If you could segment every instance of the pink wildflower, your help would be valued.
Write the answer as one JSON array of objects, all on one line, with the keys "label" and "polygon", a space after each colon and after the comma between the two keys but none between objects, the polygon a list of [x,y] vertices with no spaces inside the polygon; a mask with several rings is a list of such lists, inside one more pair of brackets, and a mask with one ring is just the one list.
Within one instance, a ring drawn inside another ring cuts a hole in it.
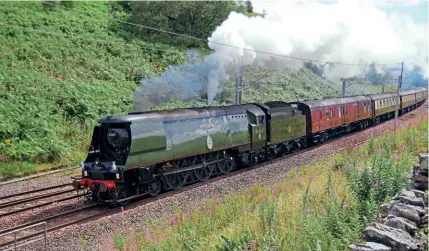
[{"label": "pink wildflower", "polygon": [[377,148],[378,149],[375,149],[376,154],[377,153],[381,153],[382,152],[381,149]]},{"label": "pink wildflower", "polygon": [[280,190],[281,189],[277,187],[277,188],[274,189],[272,193],[273,196],[277,196],[279,194]]},{"label": "pink wildflower", "polygon": [[372,183],[372,188],[376,189],[380,186],[379,185],[378,183],[374,183],[373,185]]},{"label": "pink wildflower", "polygon": [[309,181],[312,181],[314,178],[314,176],[312,175],[309,176]]},{"label": "pink wildflower", "polygon": [[392,156],[391,154],[391,158],[395,160],[398,160],[400,158],[398,156],[393,154]]},{"label": "pink wildflower", "polygon": [[324,217],[327,216],[327,213],[324,211],[319,214]]}]

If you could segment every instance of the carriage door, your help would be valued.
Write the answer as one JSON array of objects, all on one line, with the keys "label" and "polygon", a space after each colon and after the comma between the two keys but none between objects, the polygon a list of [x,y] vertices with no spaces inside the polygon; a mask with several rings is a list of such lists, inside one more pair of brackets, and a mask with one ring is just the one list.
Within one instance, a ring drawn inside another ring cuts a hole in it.
[{"label": "carriage door", "polygon": [[251,148],[254,148],[261,147],[265,146],[265,140],[266,136],[265,129],[265,123],[266,123],[265,119],[265,115],[261,115],[257,116],[253,113],[248,111],[247,113],[249,120],[249,129],[251,137]]},{"label": "carriage door", "polygon": [[345,124],[345,119],[343,115],[343,112],[344,108],[342,107],[337,107],[338,111],[338,117],[342,126],[343,125]]}]

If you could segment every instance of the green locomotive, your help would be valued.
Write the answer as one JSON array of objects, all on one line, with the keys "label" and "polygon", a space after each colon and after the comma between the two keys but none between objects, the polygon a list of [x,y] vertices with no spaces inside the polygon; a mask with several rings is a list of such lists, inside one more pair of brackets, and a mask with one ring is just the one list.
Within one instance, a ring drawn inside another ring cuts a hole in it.
[{"label": "green locomotive", "polygon": [[146,193],[155,196],[165,189],[178,189],[187,183],[205,180],[216,174],[227,174],[237,167],[254,164],[264,159],[282,155],[306,145],[305,117],[296,105],[278,101],[262,104],[249,104],[218,107],[212,107],[155,111],[103,117],[99,125],[95,127],[89,152],[85,161],[81,163],[82,179],[73,183],[75,188],[85,187],[88,191],[87,196],[101,203],[114,203]]}]

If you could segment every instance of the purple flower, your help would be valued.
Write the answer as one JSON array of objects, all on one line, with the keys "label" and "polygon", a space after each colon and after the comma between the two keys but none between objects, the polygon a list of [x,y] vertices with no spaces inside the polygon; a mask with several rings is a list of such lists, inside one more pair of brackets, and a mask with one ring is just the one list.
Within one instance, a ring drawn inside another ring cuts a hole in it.
[{"label": "purple flower", "polygon": [[396,155],[394,154],[390,156],[392,157],[391,158],[394,160],[398,160],[400,158]]},{"label": "purple flower", "polygon": [[372,188],[376,189],[380,186],[379,185],[378,183],[374,183],[373,185],[372,183]]},{"label": "purple flower", "polygon": [[324,217],[327,216],[327,213],[324,211],[319,214]]},{"label": "purple flower", "polygon": [[359,157],[359,153],[357,151],[354,155],[354,156]]},{"label": "purple flower", "polygon": [[309,213],[309,212],[306,208],[304,211],[304,215],[308,215]]},{"label": "purple flower", "polygon": [[310,175],[309,177],[309,181],[312,181],[314,179],[313,175]]},{"label": "purple flower", "polygon": [[364,156],[367,158],[370,156],[367,154]]},{"label": "purple flower", "polygon": [[377,153],[381,153],[382,152],[381,149],[377,148],[378,149],[375,149],[376,154]]}]

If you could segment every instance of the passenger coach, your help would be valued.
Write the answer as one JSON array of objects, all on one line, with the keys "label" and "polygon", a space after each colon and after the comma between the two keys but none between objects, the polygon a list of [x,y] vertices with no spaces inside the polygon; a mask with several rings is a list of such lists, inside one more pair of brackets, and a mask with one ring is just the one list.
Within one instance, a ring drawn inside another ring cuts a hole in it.
[{"label": "passenger coach", "polygon": [[357,97],[339,98],[313,101],[295,102],[302,111],[305,116],[306,114],[307,124],[307,135],[312,138],[312,141],[316,143],[321,143],[331,136],[345,131],[349,132],[356,127],[363,128],[367,127],[369,124],[369,120],[372,116],[371,99],[364,96],[355,96]]}]

